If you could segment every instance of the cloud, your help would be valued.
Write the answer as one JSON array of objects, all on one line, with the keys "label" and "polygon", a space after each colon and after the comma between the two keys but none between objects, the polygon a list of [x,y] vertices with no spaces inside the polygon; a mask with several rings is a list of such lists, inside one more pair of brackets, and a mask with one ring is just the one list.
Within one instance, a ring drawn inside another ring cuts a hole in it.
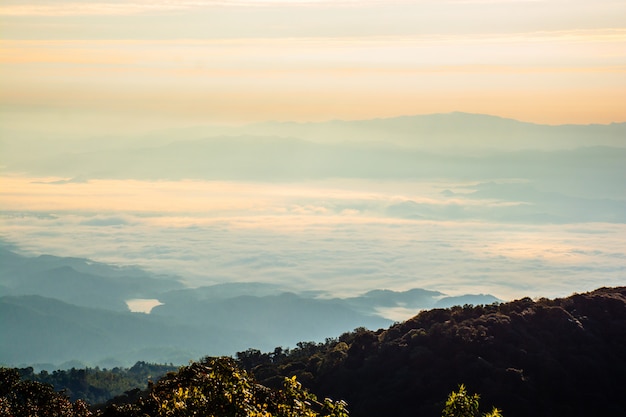
[{"label": "cloud", "polygon": [[86,183],[90,180],[86,177],[80,176],[68,179],[51,180],[46,182],[47,181],[35,181],[32,183],[41,184],[52,184],[61,185],[75,183]]},{"label": "cloud", "polygon": [[81,222],[80,224],[87,226],[100,226],[104,227],[115,226],[123,226],[129,224],[127,220],[123,218],[119,217],[107,217],[97,216]]},{"label": "cloud", "polygon": [[51,2],[48,4],[39,4],[35,3],[27,4],[11,4],[0,6],[0,16],[14,17],[21,16],[45,16],[50,17],[73,16],[88,16],[92,15],[103,16],[109,16],[130,15],[153,12],[163,12],[184,9],[185,7],[183,1],[179,7],[169,2],[152,2],[131,1],[127,2]]},{"label": "cloud", "polygon": [[[103,132],[140,123],[150,127],[212,122],[235,122],[280,119],[319,120],[337,118],[361,118],[460,110],[498,114],[534,121],[613,121],[622,119],[623,76],[626,29],[589,29],[475,33],[426,33],[399,35],[296,34],[255,37],[252,33],[236,37],[217,34],[171,39],[154,35],[159,39],[56,39],[46,34],[41,40],[7,39],[0,41],[2,104],[6,128],[15,127],[22,114],[24,127],[32,127],[34,118],[48,117],[45,121],[47,131],[81,129],[84,137],[95,126]],[[537,100],[547,104],[538,109]]]},{"label": "cloud", "polygon": [[2,216],[3,238],[31,254],[48,253],[65,256],[77,256],[124,265],[138,265],[156,272],[180,275],[189,284],[195,286],[226,282],[256,281],[276,284],[298,290],[314,290],[335,296],[357,295],[371,289],[382,288],[405,290],[416,287],[437,290],[453,295],[468,293],[490,293],[504,299],[532,296],[561,296],[605,285],[623,285],[626,275],[624,264],[626,252],[617,250],[625,247],[626,226],[613,224],[583,225],[602,233],[592,234],[574,231],[567,225],[533,226],[460,221],[435,221],[307,215],[253,216],[225,218],[213,218],[200,216],[172,218],[166,213],[156,216],[136,215],[122,227],[102,227],[99,215],[57,213],[55,218]]},{"label": "cloud", "polygon": [[[27,253],[85,257],[108,263],[140,266],[156,272],[178,275],[191,286],[248,281],[272,283],[299,291],[317,291],[334,296],[354,296],[373,289],[407,290],[413,288],[436,289],[452,296],[467,293],[489,293],[503,299],[531,296],[562,296],[607,285],[623,285],[626,279],[626,240],[626,224],[601,222],[558,224],[493,220],[494,210],[506,210],[519,206],[506,204],[508,199],[478,199],[467,190],[481,189],[498,190],[481,184],[341,180],[278,184],[225,181],[148,181],[92,180],[87,183],[57,182],[55,178],[3,177],[1,225],[3,239],[14,244]],[[390,207],[399,207],[408,212],[388,213]],[[410,216],[416,209],[422,216]]]},{"label": "cloud", "polygon": [[234,1],[230,2],[224,1],[200,0],[159,1],[134,0],[130,1],[86,1],[82,2],[60,1],[50,1],[46,3],[33,2],[22,4],[7,4],[0,7],[0,15],[11,17],[18,16],[43,16],[52,17],[75,16],[124,16],[154,13],[166,13],[215,6],[240,5],[244,5],[244,2]]},{"label": "cloud", "polygon": [[158,0],[154,1],[142,0],[131,0],[129,1],[87,1],[83,2],[61,1],[50,1],[46,3],[34,2],[23,4],[7,4],[0,7],[0,16],[46,16],[50,17],[69,16],[124,16],[155,13],[168,13],[182,11],[191,11],[199,9],[233,7],[241,8],[280,7],[284,8],[303,7],[335,7],[401,4],[410,2],[403,0],[388,1],[374,0],[174,0]]}]

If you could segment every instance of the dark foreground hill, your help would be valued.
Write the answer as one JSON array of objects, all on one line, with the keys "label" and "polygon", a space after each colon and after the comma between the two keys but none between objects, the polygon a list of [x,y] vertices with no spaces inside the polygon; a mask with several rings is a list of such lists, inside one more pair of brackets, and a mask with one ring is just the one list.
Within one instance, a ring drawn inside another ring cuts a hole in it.
[{"label": "dark foreground hill", "polygon": [[[626,315],[626,287],[606,288],[561,299],[523,299],[501,304],[457,307],[425,311],[405,322],[375,332],[360,328],[324,343],[302,342],[294,349],[277,348],[269,354],[252,349],[237,353],[237,364],[254,375],[252,382],[236,382],[243,374],[228,360],[214,363],[226,363],[229,370],[227,396],[231,400],[241,387],[253,390],[242,394],[246,398],[256,398],[250,404],[265,404],[256,395],[265,395],[269,389],[286,389],[285,381],[299,381],[318,397],[347,400],[351,417],[410,416],[441,416],[447,394],[465,384],[469,391],[481,393],[481,403],[501,409],[506,417],[527,416],[565,416],[626,415]],[[142,393],[135,390],[113,400],[100,412],[114,416],[187,415],[176,404],[189,402],[190,407],[209,404],[205,398],[222,398],[215,394],[224,388],[224,381],[214,381],[213,358],[207,358],[203,362],[182,368]],[[5,369],[3,375],[13,376],[0,384],[3,392],[0,404],[21,406],[33,387],[26,382],[18,391],[15,371]],[[333,410],[343,414],[342,403],[331,403],[339,407]],[[80,402],[71,407],[83,407]]]},{"label": "dark foreground hill", "polygon": [[0,368],[0,416],[7,417],[146,417],[155,416],[170,417],[205,416],[226,417],[349,417],[344,402],[327,399],[319,401],[294,378],[285,379],[282,389],[273,390],[259,384],[244,371],[240,370],[231,358],[205,358],[205,359],[180,368],[178,372],[169,373],[154,384],[150,384],[148,391],[142,393],[137,390],[129,392],[124,401],[120,401],[94,413],[89,410],[87,404],[81,400],[72,402],[62,393],[55,392],[50,385],[28,380],[22,381],[16,369]]},{"label": "dark foreground hill", "polygon": [[261,382],[270,386],[293,374],[318,395],[344,399],[349,403],[352,417],[407,416],[440,416],[445,394],[455,389],[459,383],[464,383],[472,390],[480,393],[483,401],[503,409],[506,416],[563,416],[626,415],[626,287],[602,289],[561,299],[534,301],[528,298],[498,305],[457,307],[426,311],[405,322],[374,332],[363,329],[344,334],[336,342],[309,347],[309,352],[282,356],[243,352],[239,354],[240,363],[252,371]]}]

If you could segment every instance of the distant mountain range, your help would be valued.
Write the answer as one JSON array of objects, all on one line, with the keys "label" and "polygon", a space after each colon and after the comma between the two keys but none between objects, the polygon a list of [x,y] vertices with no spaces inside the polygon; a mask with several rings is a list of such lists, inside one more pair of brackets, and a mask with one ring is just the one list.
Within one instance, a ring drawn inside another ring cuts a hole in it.
[{"label": "distant mountain range", "polygon": [[531,149],[540,150],[569,149],[582,146],[606,146],[625,147],[626,122],[603,125],[543,125],[488,115],[456,112],[442,114],[413,115],[365,120],[346,121],[340,120],[312,123],[274,122],[253,124],[239,129],[240,133],[288,137],[295,137],[316,142],[337,142],[354,140],[365,143],[384,142],[407,147],[465,151],[469,149],[480,150],[488,149],[513,150]]},{"label": "distant mountain range", "polygon": [[[374,290],[360,296],[343,299],[323,297],[318,294],[295,294],[273,284],[257,283],[229,283],[197,288],[185,288],[176,277],[152,274],[134,267],[118,267],[79,258],[67,258],[45,255],[34,257],[23,256],[5,247],[0,249],[0,324],[6,337],[0,338],[0,363],[8,365],[34,365],[45,368],[53,368],[69,361],[81,361],[86,364],[106,366],[129,365],[138,360],[180,363],[206,355],[231,355],[240,350],[255,348],[267,350],[279,346],[292,346],[303,340],[317,341],[360,327],[375,329],[388,326],[391,322],[385,315],[385,309],[400,307],[416,311],[437,306],[473,303],[488,304],[499,300],[491,295],[469,295],[449,298],[440,292],[417,289],[401,292]],[[152,308],[151,314],[129,312],[127,302],[132,299],[157,299],[163,304]]]},{"label": "distant mountain range", "polygon": [[448,203],[446,207],[403,201],[382,210],[387,216],[417,219],[449,220],[468,219],[513,222],[553,223],[584,222],[626,222],[625,200],[626,190],[626,124],[547,126],[477,114],[452,113],[356,121],[334,121],[318,123],[264,123],[230,128],[206,127],[166,130],[142,136],[72,140],[55,137],[53,146],[40,138],[20,138],[9,135],[0,139],[3,151],[0,160],[5,172],[23,175],[61,178],[48,184],[78,183],[98,179],[176,180],[183,179],[266,182],[330,181],[337,179],[372,181],[441,181],[475,184],[474,192],[457,194],[449,191],[442,195],[452,201],[459,197],[503,203],[494,206]]},{"label": "distant mountain range", "polygon": [[607,125],[540,125],[492,116],[461,113],[451,113],[353,121],[334,121],[313,123],[269,122],[237,127],[204,127],[164,130],[141,136],[72,139],[58,138],[24,137],[7,134],[0,141],[3,151],[0,161],[6,171],[72,177],[82,181],[91,178],[169,178],[242,179],[294,179],[344,176],[354,178],[391,177],[420,177],[432,174],[458,175],[458,171],[442,171],[442,166],[463,160],[469,169],[484,166],[484,158],[498,154],[504,157],[501,167],[510,167],[513,174],[521,167],[516,165],[527,163],[528,154],[516,154],[523,151],[543,152],[538,163],[558,163],[554,152],[567,151],[583,148],[617,148],[615,158],[623,159],[626,148],[626,122]]},{"label": "distant mountain range", "polygon": [[139,152],[115,151],[60,155],[37,162],[27,169],[38,175],[51,175],[72,177],[58,183],[79,182],[100,178],[178,179],[195,178],[214,180],[270,181],[300,181],[339,178],[375,180],[439,180],[475,182],[475,191],[456,195],[450,192],[442,196],[454,202],[455,197],[506,202],[497,206],[450,204],[445,206],[403,201],[386,208],[384,214],[393,217],[420,219],[475,219],[514,222],[559,223],[596,221],[626,223],[626,212],[623,208],[626,194],[626,148],[600,147],[545,151],[500,151],[482,155],[437,154],[415,149],[317,144],[291,139],[271,139],[248,137],[222,137],[173,144],[157,148],[145,148]]}]

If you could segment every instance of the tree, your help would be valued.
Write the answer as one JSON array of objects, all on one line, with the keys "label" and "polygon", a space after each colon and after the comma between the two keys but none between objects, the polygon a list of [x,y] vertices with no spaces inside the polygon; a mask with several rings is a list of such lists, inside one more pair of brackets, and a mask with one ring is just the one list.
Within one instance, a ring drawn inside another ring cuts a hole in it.
[{"label": "tree", "polygon": [[[463,384],[461,384],[458,391],[454,391],[449,395],[442,413],[442,417],[478,417],[481,415],[479,409],[479,402],[480,396],[477,394],[469,394]],[[494,407],[491,412],[482,414],[483,417],[502,417],[501,411]]]},{"label": "tree", "polygon": [[28,380],[21,382],[19,373],[16,369],[0,368],[0,416],[23,417],[42,417],[46,416],[65,417],[87,417],[92,415],[84,402],[79,400],[73,403],[63,394],[55,391],[51,385]]},{"label": "tree", "polygon": [[209,416],[228,417],[348,417],[345,402],[326,399],[321,402],[312,394],[305,390],[295,377],[285,379],[283,389],[273,390],[257,383],[251,375],[237,367],[233,358],[208,358],[182,368],[176,373],[170,373],[150,387],[149,393],[134,403],[120,406],[114,405],[106,409],[103,415],[107,417],[137,417],[146,415],[164,417]]}]

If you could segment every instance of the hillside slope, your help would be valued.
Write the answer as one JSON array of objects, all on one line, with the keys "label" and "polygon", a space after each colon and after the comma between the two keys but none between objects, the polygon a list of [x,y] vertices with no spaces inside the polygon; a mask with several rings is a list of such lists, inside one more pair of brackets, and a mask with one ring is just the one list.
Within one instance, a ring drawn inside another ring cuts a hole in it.
[{"label": "hillside slope", "polygon": [[405,322],[374,332],[363,329],[342,335],[336,342],[310,349],[306,356],[299,352],[284,357],[257,355],[255,361],[245,351],[241,353],[240,362],[253,371],[260,381],[270,385],[293,373],[318,395],[344,399],[349,403],[352,417],[397,416],[437,416],[441,411],[445,395],[462,383],[481,395],[485,402],[503,409],[507,417],[524,416],[553,416],[626,415],[626,308],[626,287],[598,289],[592,292],[554,300],[542,299],[535,301],[528,298],[498,305],[457,307],[426,311]]}]

